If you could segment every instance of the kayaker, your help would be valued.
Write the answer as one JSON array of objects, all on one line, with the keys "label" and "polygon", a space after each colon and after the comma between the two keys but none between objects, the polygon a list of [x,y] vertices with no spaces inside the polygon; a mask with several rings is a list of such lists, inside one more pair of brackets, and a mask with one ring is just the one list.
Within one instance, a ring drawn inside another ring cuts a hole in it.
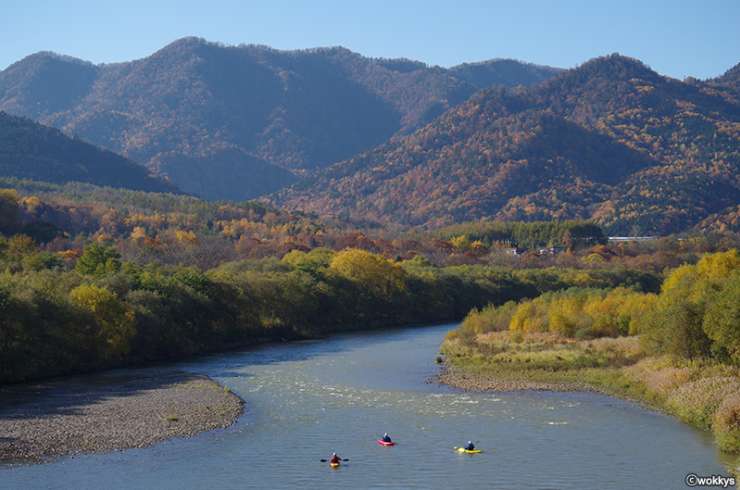
[{"label": "kayaker", "polygon": [[471,451],[475,450],[475,446],[472,441],[468,441],[466,446],[465,449],[469,451]]},{"label": "kayaker", "polygon": [[388,433],[385,433],[382,438],[382,441],[386,443],[390,443],[392,442],[391,438]]},{"label": "kayaker", "polygon": [[341,463],[341,459],[337,454],[336,452],[333,452],[330,460],[329,461],[330,464],[339,464]]}]

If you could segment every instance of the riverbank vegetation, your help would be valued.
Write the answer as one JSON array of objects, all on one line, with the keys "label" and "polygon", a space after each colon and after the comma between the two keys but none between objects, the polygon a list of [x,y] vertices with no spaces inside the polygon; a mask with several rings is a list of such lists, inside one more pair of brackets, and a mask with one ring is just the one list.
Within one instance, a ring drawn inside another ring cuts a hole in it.
[{"label": "riverbank vegetation", "polygon": [[447,321],[460,318],[472,307],[533,297],[545,291],[571,286],[609,287],[624,283],[649,290],[657,279],[651,274],[632,271],[524,269],[515,271],[483,266],[435,267],[420,257],[400,262],[356,248],[337,252],[321,247],[308,252],[294,250],[282,257],[228,262],[204,271],[191,267],[155,264],[141,265],[122,259],[120,253],[109,244],[94,242],[87,245],[79,258],[40,249],[28,236],[15,235],[0,242],[0,320],[0,382],[7,383],[107,367],[173,359],[265,340],[314,336],[345,329]]},{"label": "riverbank vegetation", "polygon": [[[644,401],[662,409],[697,427],[712,430],[721,449],[732,452],[740,452],[740,257],[735,249],[724,252],[704,255],[695,265],[687,264],[674,269],[667,274],[658,294],[626,288],[573,288],[545,293],[535,298],[472,310],[458,329],[450,333],[443,346],[451,370],[502,380],[560,384],[568,383],[576,387],[590,387]],[[463,377],[451,378],[464,386]]]},{"label": "riverbank vegetation", "polygon": [[[275,209],[261,203],[212,203],[188,196],[138,192],[79,184],[60,185],[16,180],[7,182],[16,188],[0,190],[0,383],[18,382],[57,375],[180,358],[270,340],[318,336],[342,330],[458,320],[474,307],[497,305],[571,288],[604,289],[620,287],[647,293],[658,292],[664,266],[694,263],[706,250],[723,249],[738,239],[732,235],[659,240],[646,244],[607,244],[602,230],[586,222],[493,224],[480,221],[444,231],[357,229],[346,223]],[[560,247],[557,251],[530,250],[523,255],[508,255],[506,249],[523,245]]]}]

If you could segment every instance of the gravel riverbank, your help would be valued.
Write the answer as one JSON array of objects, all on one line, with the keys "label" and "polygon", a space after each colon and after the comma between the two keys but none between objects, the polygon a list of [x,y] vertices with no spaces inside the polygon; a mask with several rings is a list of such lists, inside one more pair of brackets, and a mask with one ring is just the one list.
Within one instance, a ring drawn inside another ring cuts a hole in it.
[{"label": "gravel riverbank", "polygon": [[542,382],[526,380],[519,380],[505,379],[490,375],[477,374],[455,369],[446,365],[436,377],[437,382],[458,388],[468,391],[519,391],[524,390],[547,391],[597,391],[592,387],[584,383],[566,383]]},{"label": "gravel riverbank", "polygon": [[146,369],[106,373],[25,385],[0,387],[0,462],[21,462],[41,460],[49,457],[143,447],[174,437],[190,437],[200,432],[230,426],[243,413],[243,401],[238,397],[208,377],[169,370]]}]

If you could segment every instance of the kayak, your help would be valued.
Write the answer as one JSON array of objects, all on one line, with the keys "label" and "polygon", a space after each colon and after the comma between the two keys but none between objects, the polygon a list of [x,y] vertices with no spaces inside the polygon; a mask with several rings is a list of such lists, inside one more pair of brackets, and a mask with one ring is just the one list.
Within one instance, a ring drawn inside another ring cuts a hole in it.
[{"label": "kayak", "polygon": [[389,447],[393,446],[397,443],[390,441],[392,442],[388,442],[381,440],[383,439],[376,440],[379,445]]},{"label": "kayak", "polygon": [[335,469],[340,467],[340,463],[339,462],[335,463],[330,462],[329,465],[331,468]]},{"label": "kayak", "polygon": [[482,450],[478,449],[470,450],[460,447],[459,448],[455,448],[455,449],[458,453],[473,454],[477,454],[482,453]]}]

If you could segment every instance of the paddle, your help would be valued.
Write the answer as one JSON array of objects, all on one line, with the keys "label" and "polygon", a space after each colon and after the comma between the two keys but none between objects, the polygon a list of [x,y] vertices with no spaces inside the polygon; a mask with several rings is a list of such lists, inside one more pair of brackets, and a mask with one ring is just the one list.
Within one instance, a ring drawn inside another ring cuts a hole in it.
[{"label": "paddle", "polygon": [[[321,460],[319,461],[324,463],[329,461],[326,459],[319,459]],[[351,460],[344,458],[346,459],[341,459],[342,462],[348,462]]]}]

